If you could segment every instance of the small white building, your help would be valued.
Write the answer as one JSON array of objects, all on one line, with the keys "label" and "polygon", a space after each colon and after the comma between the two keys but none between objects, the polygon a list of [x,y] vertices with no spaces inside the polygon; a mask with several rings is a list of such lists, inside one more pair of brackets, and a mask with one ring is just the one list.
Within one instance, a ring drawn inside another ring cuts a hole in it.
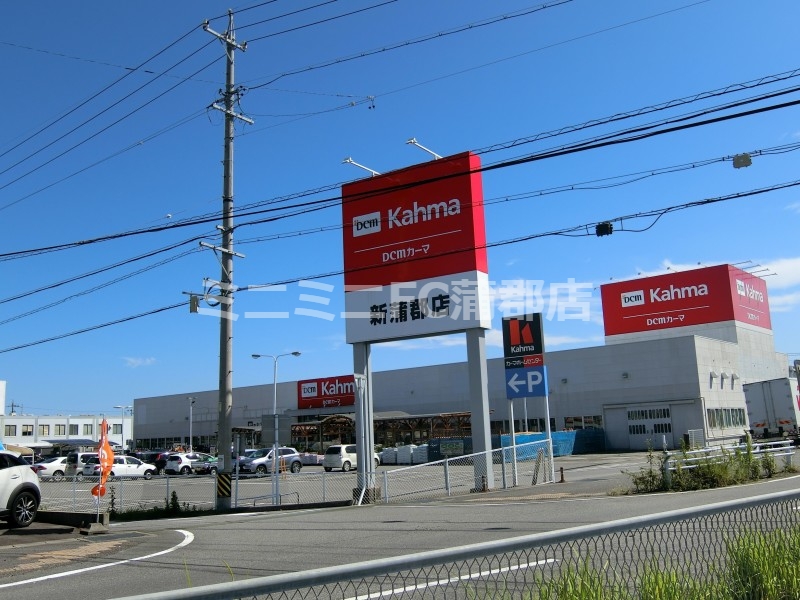
[{"label": "small white building", "polygon": [[[31,448],[44,455],[61,452],[67,449],[97,447],[103,416],[93,415],[33,415],[15,411],[5,414],[5,399],[6,381],[0,381],[0,429],[3,433],[1,441],[5,444]],[[116,415],[105,415],[109,428],[109,442],[128,448],[131,447],[133,435],[133,415],[120,413]]]}]

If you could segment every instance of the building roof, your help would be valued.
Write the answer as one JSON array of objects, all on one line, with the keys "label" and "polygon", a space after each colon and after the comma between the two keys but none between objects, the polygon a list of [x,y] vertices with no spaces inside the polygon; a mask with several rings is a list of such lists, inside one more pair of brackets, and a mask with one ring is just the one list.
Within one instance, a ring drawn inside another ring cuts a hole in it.
[{"label": "building roof", "polygon": [[71,438],[67,439],[48,439],[44,441],[49,443],[53,445],[64,446],[94,446],[98,444],[98,441],[86,438]]}]

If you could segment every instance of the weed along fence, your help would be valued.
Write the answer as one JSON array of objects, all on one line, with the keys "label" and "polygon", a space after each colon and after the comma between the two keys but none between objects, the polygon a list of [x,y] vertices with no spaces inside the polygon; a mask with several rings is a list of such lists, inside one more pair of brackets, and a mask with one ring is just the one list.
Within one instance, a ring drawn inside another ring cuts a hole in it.
[{"label": "weed along fence", "polygon": [[751,440],[741,444],[671,452],[656,453],[651,451],[648,456],[648,466],[635,473],[630,473],[635,492],[647,492],[673,490],[681,491],[734,485],[770,477],[780,472],[796,472],[793,461],[796,450],[790,439],[781,441],[753,443]]},{"label": "weed along fence", "polygon": [[791,439],[782,441],[758,443],[747,442],[742,444],[716,447],[688,451],[668,453],[663,462],[663,467],[666,479],[669,483],[674,475],[680,471],[718,466],[727,469],[741,465],[748,470],[748,475],[757,475],[761,473],[768,477],[781,470],[787,470],[791,467],[795,449]]},{"label": "weed along fence", "polygon": [[402,598],[411,600],[437,598],[574,600],[602,598],[608,600],[656,599],[661,600],[711,599],[718,600],[800,598],[798,555],[800,544],[800,490],[693,508],[503,540],[344,565],[180,590],[132,597],[124,600],[164,600],[179,597],[186,600],[256,598],[263,599]]}]

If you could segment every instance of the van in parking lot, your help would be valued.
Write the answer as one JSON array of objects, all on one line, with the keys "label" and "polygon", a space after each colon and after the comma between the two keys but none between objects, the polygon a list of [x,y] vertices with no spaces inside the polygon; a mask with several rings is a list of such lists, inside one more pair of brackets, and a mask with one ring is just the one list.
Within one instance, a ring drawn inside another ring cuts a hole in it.
[{"label": "van in parking lot", "polygon": [[83,477],[83,469],[89,458],[98,456],[98,452],[70,452],[67,457],[64,474],[65,478],[76,478],[81,481]]}]

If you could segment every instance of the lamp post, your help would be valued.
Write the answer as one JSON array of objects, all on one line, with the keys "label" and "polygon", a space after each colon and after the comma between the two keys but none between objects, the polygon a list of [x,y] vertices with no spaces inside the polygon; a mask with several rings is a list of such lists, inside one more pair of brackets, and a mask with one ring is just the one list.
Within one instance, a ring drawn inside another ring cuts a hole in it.
[{"label": "lamp post", "polygon": [[277,506],[280,501],[280,495],[278,471],[279,465],[278,461],[279,439],[279,425],[277,409],[277,380],[278,358],[285,356],[294,356],[296,357],[302,354],[298,351],[278,355],[260,354],[252,354],[252,359],[265,358],[271,358],[273,361],[273,408],[274,430],[274,439],[272,457],[272,468],[273,490],[274,497],[273,501],[273,505]]},{"label": "lamp post", "polygon": [[124,424],[125,410],[133,408],[129,405],[116,405],[112,408],[121,409],[121,439],[120,446],[124,448],[125,443],[124,432]]},{"label": "lamp post", "polygon": [[186,398],[189,400],[189,435],[188,452],[192,452],[193,446],[193,434],[192,430],[193,422],[193,406],[196,400],[195,397],[190,396]]}]

